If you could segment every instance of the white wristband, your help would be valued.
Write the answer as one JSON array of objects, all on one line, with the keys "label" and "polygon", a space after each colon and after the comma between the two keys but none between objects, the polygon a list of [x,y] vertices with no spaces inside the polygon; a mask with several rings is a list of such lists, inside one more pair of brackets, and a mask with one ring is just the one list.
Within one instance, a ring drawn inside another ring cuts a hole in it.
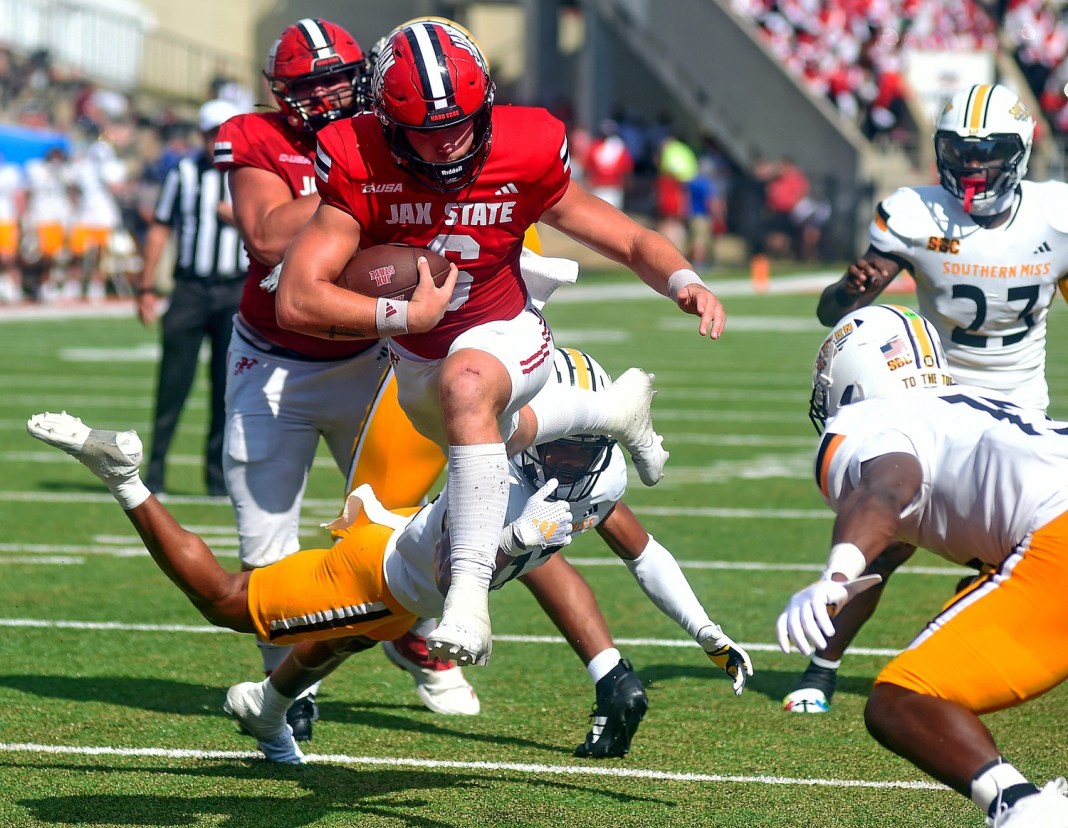
[{"label": "white wristband", "polygon": [[854,543],[836,543],[831,548],[823,578],[828,581],[833,573],[842,573],[851,581],[859,577],[867,567],[867,562],[862,552]]},{"label": "white wristband", "polygon": [[667,284],[667,289],[668,295],[672,300],[677,302],[679,292],[685,287],[692,284],[699,284],[706,287],[702,279],[695,271],[688,269],[681,269],[674,272],[669,278]]},{"label": "white wristband", "polygon": [[408,301],[394,299],[378,298],[376,306],[376,327],[379,337],[386,338],[407,334]]}]

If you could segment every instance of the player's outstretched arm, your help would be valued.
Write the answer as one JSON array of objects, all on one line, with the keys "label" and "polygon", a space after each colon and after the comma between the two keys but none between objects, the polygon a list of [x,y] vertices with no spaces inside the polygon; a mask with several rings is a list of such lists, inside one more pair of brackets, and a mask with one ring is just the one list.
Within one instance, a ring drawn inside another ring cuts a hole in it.
[{"label": "player's outstretched arm", "polygon": [[699,329],[700,335],[716,339],[722,334],[726,320],[724,308],[703,283],[681,252],[664,236],[639,224],[622,212],[583,189],[580,185],[572,181],[562,198],[542,215],[541,220],[610,259],[630,268],[647,284],[659,293],[672,299],[685,312],[700,317]]},{"label": "player's outstretched arm", "polygon": [[677,623],[700,644],[711,661],[732,679],[735,694],[743,692],[747,678],[754,673],[750,656],[715,624],[704,609],[673,555],[647,532],[627,505],[620,501],[596,529],[615,554],[625,562],[645,594],[654,605]]},{"label": "player's outstretched arm", "polygon": [[247,608],[248,573],[230,573],[225,571],[200,537],[182,528],[169,512],[145,487],[138,474],[143,452],[141,441],[134,431],[116,432],[90,428],[79,419],[65,413],[45,413],[34,415],[27,423],[27,431],[32,436],[71,455],[96,475],[111,491],[142,539],[156,564],[183,592],[210,623],[242,632],[256,632]]},{"label": "player's outstretched arm", "polygon": [[824,289],[817,307],[817,315],[822,324],[832,327],[846,314],[872,303],[901,271],[902,264],[881,254],[871,245],[863,255],[851,264],[840,280]]},{"label": "player's outstretched arm", "polygon": [[852,598],[882,581],[882,576],[877,574],[863,575],[870,565],[893,541],[903,513],[913,502],[922,487],[923,475],[919,460],[910,454],[894,452],[868,460],[862,466],[860,479],[854,487],[848,480],[840,497],[838,511],[832,534],[832,545],[824,572],[819,580],[792,596],[777,622],[777,638],[783,652],[788,652],[792,644],[804,655],[811,655],[813,651],[826,649],[829,640],[836,632],[832,617]]}]

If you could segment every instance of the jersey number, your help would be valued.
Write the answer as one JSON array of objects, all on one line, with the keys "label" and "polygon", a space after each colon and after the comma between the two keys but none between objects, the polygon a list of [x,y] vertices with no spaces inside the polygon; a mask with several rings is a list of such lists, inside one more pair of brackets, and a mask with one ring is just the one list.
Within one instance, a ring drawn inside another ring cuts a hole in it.
[{"label": "jersey number", "polygon": [[[954,327],[950,336],[954,343],[971,347],[986,348],[990,337],[973,333],[981,328],[986,321],[987,307],[986,296],[980,288],[974,285],[954,284],[951,297],[967,299],[975,303],[976,311],[973,320],[966,328]],[[1032,311],[1039,298],[1040,290],[1039,284],[1009,288],[1007,295],[1008,302],[1021,301],[1026,303],[1017,318],[1025,322],[1026,330],[1002,338],[1002,346],[1009,346],[1020,342],[1026,335],[1028,330],[1035,324]]]},{"label": "jersey number", "polygon": [[[1068,435],[1068,427],[1054,428],[1043,428],[1041,432],[1014,411],[1020,410],[1011,402],[984,398],[980,399],[960,394],[942,396],[943,400],[952,404],[964,404],[976,410],[985,412],[996,419],[1011,423],[1027,435],[1037,435],[1041,433],[1052,433],[1062,435]],[[1054,421],[1046,420],[1046,425],[1051,425]]]},{"label": "jersey number", "polygon": [[[428,246],[429,249],[441,255],[451,252],[458,254],[461,262],[479,259],[480,251],[480,245],[474,238],[468,235],[447,235],[443,234],[435,237]],[[456,311],[468,300],[473,278],[468,272],[460,269],[450,303],[447,311]]]}]

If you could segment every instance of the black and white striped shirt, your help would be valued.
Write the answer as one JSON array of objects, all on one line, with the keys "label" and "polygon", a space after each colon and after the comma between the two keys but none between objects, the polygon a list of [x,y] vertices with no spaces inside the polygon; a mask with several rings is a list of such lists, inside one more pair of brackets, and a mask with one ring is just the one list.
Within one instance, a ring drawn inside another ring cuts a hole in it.
[{"label": "black and white striped shirt", "polygon": [[217,208],[220,201],[229,203],[231,198],[224,173],[216,169],[204,153],[200,153],[180,160],[166,175],[156,205],[154,220],[177,230],[175,279],[216,277],[225,278],[245,276],[250,262],[235,226],[219,221]]}]

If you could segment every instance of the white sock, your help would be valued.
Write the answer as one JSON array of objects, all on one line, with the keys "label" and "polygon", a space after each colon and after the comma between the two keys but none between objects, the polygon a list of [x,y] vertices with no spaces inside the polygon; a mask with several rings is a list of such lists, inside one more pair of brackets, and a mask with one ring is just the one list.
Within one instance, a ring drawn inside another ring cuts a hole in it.
[{"label": "white sock", "polygon": [[409,633],[419,637],[426,638],[437,628],[438,622],[437,618],[419,618],[413,626],[409,629]]},{"label": "white sock", "polygon": [[507,513],[509,482],[508,463],[503,443],[449,446],[447,491],[449,528],[451,544],[451,571],[454,585],[460,576],[488,587],[495,567],[497,549]]},{"label": "white sock", "polygon": [[838,670],[842,662],[842,659],[833,660],[825,659],[813,654],[810,661],[817,666],[820,667],[831,670]]},{"label": "white sock", "polygon": [[993,763],[980,770],[972,780],[969,794],[971,799],[984,813],[992,816],[990,812],[991,807],[1004,792],[1017,785],[1031,785],[1037,793],[1037,787],[1033,786],[1014,766],[1000,758]]},{"label": "white sock", "polygon": [[595,684],[617,666],[622,657],[618,649],[613,647],[604,650],[593,658],[587,665],[586,670]]},{"label": "white sock", "polygon": [[603,394],[570,386],[548,383],[529,405],[538,422],[537,432],[533,441],[535,445],[553,441],[572,434],[603,432],[608,418]]},{"label": "white sock", "polygon": [[286,713],[295,700],[280,693],[268,677],[263,682],[263,706],[262,713],[263,717],[278,720],[285,721]]}]

